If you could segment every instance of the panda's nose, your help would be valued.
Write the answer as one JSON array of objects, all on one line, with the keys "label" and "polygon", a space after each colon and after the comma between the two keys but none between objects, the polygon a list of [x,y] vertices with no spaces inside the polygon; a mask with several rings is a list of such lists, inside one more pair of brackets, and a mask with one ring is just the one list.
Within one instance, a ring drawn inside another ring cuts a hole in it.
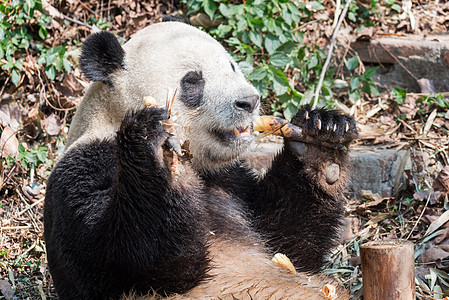
[{"label": "panda's nose", "polygon": [[259,96],[257,95],[253,95],[251,96],[250,96],[238,99],[234,104],[234,105],[237,110],[244,111],[251,113],[259,106]]}]

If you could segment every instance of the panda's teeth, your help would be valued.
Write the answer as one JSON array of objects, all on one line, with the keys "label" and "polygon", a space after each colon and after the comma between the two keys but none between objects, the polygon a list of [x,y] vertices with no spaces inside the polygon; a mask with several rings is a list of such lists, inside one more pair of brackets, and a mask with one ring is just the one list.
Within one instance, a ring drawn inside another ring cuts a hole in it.
[{"label": "panda's teeth", "polygon": [[241,135],[240,131],[236,128],[234,128],[233,133],[236,137],[240,137]]},{"label": "panda's teeth", "polygon": [[248,125],[241,133],[241,135],[243,135],[247,136],[251,135],[250,128]]}]

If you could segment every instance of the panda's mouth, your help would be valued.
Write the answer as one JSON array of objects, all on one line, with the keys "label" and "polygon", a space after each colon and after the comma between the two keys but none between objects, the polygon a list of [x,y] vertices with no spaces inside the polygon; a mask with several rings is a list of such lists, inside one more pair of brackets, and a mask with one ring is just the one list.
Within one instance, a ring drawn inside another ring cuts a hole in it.
[{"label": "panda's mouth", "polygon": [[251,137],[251,131],[250,126],[246,126],[248,127],[237,127],[233,129],[231,136],[232,136],[237,139],[248,138],[246,137]]},{"label": "panda's mouth", "polygon": [[249,141],[253,139],[252,130],[251,126],[247,125],[249,126],[240,126],[233,128],[235,129],[225,131],[221,131],[215,130],[213,133],[222,141],[228,143],[226,142],[233,141]]}]

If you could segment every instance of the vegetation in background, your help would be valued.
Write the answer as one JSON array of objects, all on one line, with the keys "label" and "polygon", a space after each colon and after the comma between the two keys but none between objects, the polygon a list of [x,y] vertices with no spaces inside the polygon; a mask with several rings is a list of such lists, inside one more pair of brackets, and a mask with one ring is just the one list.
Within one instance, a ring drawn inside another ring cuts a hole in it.
[{"label": "vegetation in background", "polygon": [[[241,4],[230,4],[226,1],[202,0],[186,1],[190,13],[204,12],[212,19],[221,22],[218,26],[209,30],[211,35],[225,43],[238,62],[240,67],[270,105],[270,111],[276,115],[282,114],[288,119],[295,115],[300,105],[308,104],[313,97],[326,57],[326,53],[316,45],[304,42],[304,34],[301,30],[305,24],[317,21],[313,19],[313,14],[326,9],[320,1],[310,1],[307,6],[303,1],[263,0],[251,0]],[[357,101],[360,97],[360,91],[370,95],[379,95],[377,88],[371,79],[375,75],[376,68],[366,69],[365,73],[359,76],[355,70],[358,65],[358,58],[355,56],[346,62],[347,70],[347,76],[342,79],[336,78],[336,67],[330,67],[326,72],[324,83],[321,91],[320,106],[334,107],[334,93],[336,89],[347,88],[352,101]],[[357,15],[359,6],[353,4],[351,15]],[[375,11],[375,4],[371,11]]]}]

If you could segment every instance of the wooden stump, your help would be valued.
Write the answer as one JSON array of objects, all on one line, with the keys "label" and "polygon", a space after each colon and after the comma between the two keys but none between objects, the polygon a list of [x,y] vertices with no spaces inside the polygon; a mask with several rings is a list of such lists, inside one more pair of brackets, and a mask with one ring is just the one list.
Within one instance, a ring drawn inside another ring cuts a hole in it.
[{"label": "wooden stump", "polygon": [[389,240],[387,241],[379,241],[369,242],[361,246],[362,275],[363,277],[363,292],[364,300],[384,300],[388,299],[403,300],[408,300],[415,299],[414,259],[414,246],[412,242],[397,240]]}]

